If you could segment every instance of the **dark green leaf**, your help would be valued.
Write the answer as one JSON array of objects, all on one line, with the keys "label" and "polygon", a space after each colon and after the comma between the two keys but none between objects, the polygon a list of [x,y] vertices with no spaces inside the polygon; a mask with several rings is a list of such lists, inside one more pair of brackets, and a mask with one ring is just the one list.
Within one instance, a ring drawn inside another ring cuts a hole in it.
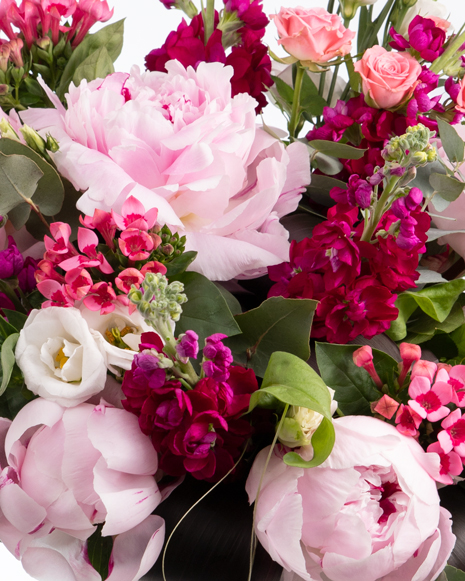
[{"label": "dark green leaf", "polygon": [[337,159],[328,155],[318,152],[317,152],[312,159],[316,167],[326,175],[336,175],[342,171],[343,167],[342,163]]},{"label": "dark green leaf", "polygon": [[[379,400],[382,395],[375,385],[369,374],[362,368],[357,367],[353,362],[353,352],[360,346],[348,345],[340,345],[321,343],[316,343],[316,356],[321,376],[326,385],[335,390],[334,399],[338,402],[338,406],[345,415],[371,415],[370,403]],[[383,382],[389,385],[392,381],[394,371],[397,367],[397,362],[385,353],[373,349],[374,365]]]},{"label": "dark green leaf", "polygon": [[307,194],[315,201],[326,206],[331,206],[335,203],[329,195],[330,190],[334,187],[339,187],[343,189],[347,189],[347,184],[344,182],[326,175],[317,174],[313,174],[311,182],[307,189]]},{"label": "dark green leaf", "polygon": [[108,575],[108,568],[111,554],[113,547],[113,538],[110,536],[103,537],[101,534],[102,525],[98,525],[95,531],[87,540],[87,546],[86,544],[88,558],[91,564],[97,572],[101,575],[102,579],[107,579]]},{"label": "dark green leaf", "polygon": [[271,297],[263,302],[259,307],[237,316],[235,318],[240,327],[242,334],[226,340],[226,344],[231,348],[236,362],[252,368],[258,376],[263,377],[271,355],[276,351],[284,351],[295,355],[306,361],[310,355],[309,339],[312,321],[317,302],[309,299],[286,299],[282,297]]},{"label": "dark green leaf", "polygon": [[[429,179],[431,185],[438,194],[444,199],[449,202],[455,201],[465,188],[465,183],[462,182],[453,177],[437,173],[432,173]],[[433,204],[436,207],[435,201],[436,195],[433,199]]]},{"label": "dark green leaf", "polygon": [[72,80],[77,87],[83,79],[90,81],[99,78],[104,78],[109,74],[114,72],[113,62],[105,46],[102,46],[93,52],[77,67]]},{"label": "dark green leaf", "polygon": [[0,152],[0,215],[8,214],[14,208],[21,203],[23,203],[25,198],[32,198],[36,189],[38,181],[43,175],[37,164],[28,158],[22,155],[6,155]]},{"label": "dark green leaf", "polygon": [[17,333],[18,329],[17,329],[11,324],[7,321],[1,316],[0,317],[0,344],[2,344],[5,339],[9,336],[15,333]]},{"label": "dark green leaf", "polygon": [[177,280],[183,283],[188,300],[183,306],[183,311],[180,320],[176,324],[176,335],[184,333],[188,330],[194,330],[199,336],[199,345],[203,347],[205,338],[215,333],[223,333],[229,336],[237,335],[241,332],[222,294],[215,284],[199,273],[187,272],[169,280]]},{"label": "dark green leaf", "polygon": [[422,344],[422,349],[431,351],[439,360],[449,360],[456,359],[459,355],[457,346],[449,334],[438,331],[431,339]]},{"label": "dark green leaf", "polygon": [[405,341],[409,343],[420,344],[431,339],[438,331],[445,333],[451,333],[465,323],[465,320],[462,306],[457,302],[456,302],[447,318],[441,323],[440,323],[423,313],[419,317],[414,324],[408,326],[408,333],[405,339]]},{"label": "dark green leaf", "polygon": [[450,333],[450,337],[454,342],[457,347],[459,357],[465,357],[465,324]]},{"label": "dark green leaf", "polygon": [[242,309],[240,303],[234,295],[223,287],[220,282],[215,284],[225,300],[230,310],[233,315],[237,315],[242,313]]},{"label": "dark green leaf", "polygon": [[465,581],[465,572],[449,565],[447,565],[444,571],[447,577],[447,581]]},{"label": "dark green leaf", "polygon": [[320,152],[336,158],[357,160],[362,158],[364,154],[367,150],[353,147],[342,143],[323,140],[314,140],[308,142],[308,145],[314,149]]},{"label": "dark green leaf", "polygon": [[116,60],[120,53],[123,45],[124,20],[119,21],[106,26],[94,34],[87,35],[83,42],[74,50],[64,70],[58,87],[56,91],[59,97],[63,99],[74,76],[78,67],[94,52],[104,46],[112,62]]},{"label": "dark green leaf", "polygon": [[326,100],[320,95],[316,86],[308,74],[304,74],[302,81],[302,85],[300,105],[307,118],[316,117],[322,115],[323,109],[327,104]]},{"label": "dark green leaf", "polygon": [[412,314],[414,313],[417,308],[417,304],[411,296],[401,293],[397,299],[395,305],[399,312],[397,319],[391,322],[390,328],[385,333],[394,341],[399,341],[405,338],[407,334],[407,322]]},{"label": "dark green leaf", "polygon": [[29,204],[25,203],[20,203],[8,213],[8,217],[16,230],[21,229],[27,222],[30,218],[31,214],[37,216],[37,214],[33,213]]},{"label": "dark green leaf", "polygon": [[279,95],[288,105],[292,106],[294,95],[294,90],[290,86],[277,76],[272,76],[273,81],[275,82],[275,86],[277,91]]},{"label": "dark green leaf", "polygon": [[14,350],[20,333],[13,333],[6,338],[2,344],[0,356],[2,379],[0,386],[0,396],[4,393],[8,385],[16,360]]},{"label": "dark green leaf", "polygon": [[285,464],[296,467],[309,468],[317,466],[324,462],[331,452],[333,448],[335,440],[335,434],[334,427],[331,421],[324,417],[318,428],[313,435],[311,439],[311,446],[312,444],[314,454],[312,460],[308,461],[303,460],[301,456],[295,452],[288,452],[283,459]]},{"label": "dark green leaf", "polygon": [[435,285],[421,290],[417,292],[407,291],[403,294],[413,298],[418,306],[427,314],[435,320],[439,322],[443,322],[449,314],[454,304],[458,297],[465,289],[465,280],[461,279],[457,279],[444,283]]},{"label": "dark green leaf", "polygon": [[23,327],[27,319],[27,315],[19,312],[3,308],[3,311],[7,318],[9,323],[16,328],[17,331],[20,331]]},{"label": "dark green leaf", "polygon": [[438,117],[437,122],[442,146],[450,161],[454,163],[463,162],[464,158],[464,143],[462,139],[458,134],[455,128],[445,121],[439,118]]},{"label": "dark green leaf", "polygon": [[48,163],[38,154],[29,147],[21,143],[11,139],[2,138],[0,141],[0,152],[6,155],[18,155],[25,156],[31,160],[36,164],[43,174],[38,183],[34,195],[34,202],[45,216],[52,216],[58,213],[62,208],[64,197],[64,189],[62,181],[59,175],[53,166]]},{"label": "dark green leaf", "polygon": [[166,275],[168,279],[169,279],[182,273],[185,272],[186,268],[194,261],[197,255],[197,251],[189,251],[183,253],[179,256],[175,258],[169,263],[167,265],[167,271]]}]

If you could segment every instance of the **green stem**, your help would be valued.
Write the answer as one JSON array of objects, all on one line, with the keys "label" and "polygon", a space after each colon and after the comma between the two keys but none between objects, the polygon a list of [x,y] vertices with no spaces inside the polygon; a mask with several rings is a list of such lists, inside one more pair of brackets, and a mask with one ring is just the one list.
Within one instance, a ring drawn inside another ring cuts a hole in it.
[{"label": "green stem", "polygon": [[323,96],[325,83],[326,75],[326,71],[323,71],[320,76],[319,87],[319,95],[322,96]]},{"label": "green stem", "polygon": [[329,107],[330,105],[331,107],[331,102],[336,84],[337,80],[338,73],[340,65],[336,65],[332,73],[332,78],[329,90],[326,101],[327,101]]},{"label": "green stem", "polygon": [[332,13],[334,9],[334,0],[329,0],[328,3],[327,8],[327,12]]},{"label": "green stem", "polygon": [[430,71],[434,73],[439,74],[447,63],[451,57],[454,57],[460,47],[464,44],[465,40],[465,32],[463,32],[454,39],[444,53],[434,61],[430,67]]},{"label": "green stem", "polygon": [[390,197],[395,190],[400,178],[393,176],[390,181],[386,186],[381,196],[374,207],[368,226],[365,228],[360,241],[370,242],[373,234],[383,214]]},{"label": "green stem", "polygon": [[359,82],[357,74],[354,68],[354,64],[352,58],[350,54],[347,54],[344,59],[349,77],[350,88],[355,92],[357,92],[359,87]]},{"label": "green stem", "polygon": [[296,75],[294,90],[294,96],[292,109],[291,116],[288,127],[289,132],[291,140],[298,137],[296,133],[298,124],[300,119],[300,102],[303,79],[303,75],[305,74],[305,70],[298,61],[296,64],[297,68]]},{"label": "green stem", "polygon": [[205,32],[204,41],[205,46],[214,30],[214,19],[215,13],[214,4],[214,0],[207,0],[206,4],[206,8],[203,16]]},{"label": "green stem", "polygon": [[16,294],[6,280],[0,280],[0,291],[4,293],[11,301],[14,305],[16,310],[22,313],[26,313],[26,312]]}]

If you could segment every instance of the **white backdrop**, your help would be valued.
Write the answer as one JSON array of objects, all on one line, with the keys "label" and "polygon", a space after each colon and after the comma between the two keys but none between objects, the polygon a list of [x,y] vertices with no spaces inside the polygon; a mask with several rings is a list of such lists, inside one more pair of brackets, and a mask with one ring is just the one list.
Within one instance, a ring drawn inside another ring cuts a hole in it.
[{"label": "white backdrop", "polygon": [[[125,28],[125,40],[122,53],[115,65],[117,71],[129,71],[132,65],[144,66],[144,57],[149,51],[162,45],[169,32],[177,27],[182,17],[182,13],[176,10],[168,10],[157,0],[108,0],[109,5],[115,7],[115,11],[112,22],[126,17]],[[30,581],[32,578],[26,574],[19,563],[0,543],[0,581]],[[453,15],[453,21],[458,29],[460,23],[465,22],[465,3],[454,0],[441,0],[450,10]],[[264,0],[265,12],[269,14],[279,11],[280,6],[299,6],[299,0]],[[276,43],[276,36],[272,23],[268,28],[265,39],[275,52],[280,53]],[[326,6],[326,0],[308,0],[303,4],[307,7]],[[195,2],[197,6],[200,2]]]}]

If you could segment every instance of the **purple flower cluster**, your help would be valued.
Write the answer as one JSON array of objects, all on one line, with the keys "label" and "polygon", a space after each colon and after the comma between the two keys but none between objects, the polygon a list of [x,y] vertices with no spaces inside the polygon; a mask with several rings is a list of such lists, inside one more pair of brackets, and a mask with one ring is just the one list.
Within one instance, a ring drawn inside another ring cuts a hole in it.
[{"label": "purple flower cluster", "polygon": [[[24,258],[18,248],[13,238],[9,235],[8,240],[8,247],[4,250],[0,252],[0,280],[5,280],[17,278],[18,282],[19,288],[23,293],[28,293],[36,288],[36,283],[34,275],[37,268],[37,261],[30,257]],[[12,310],[16,309],[11,299],[4,293],[0,292],[0,309],[4,308]]]},{"label": "purple flower cluster", "polygon": [[390,35],[394,40],[388,44],[393,48],[400,51],[411,49],[418,52],[421,58],[429,62],[433,62],[437,58],[444,52],[444,45],[446,37],[445,31],[437,26],[434,20],[417,15],[409,24],[408,33],[409,40],[407,40],[401,35],[397,33],[392,26],[390,30]]}]

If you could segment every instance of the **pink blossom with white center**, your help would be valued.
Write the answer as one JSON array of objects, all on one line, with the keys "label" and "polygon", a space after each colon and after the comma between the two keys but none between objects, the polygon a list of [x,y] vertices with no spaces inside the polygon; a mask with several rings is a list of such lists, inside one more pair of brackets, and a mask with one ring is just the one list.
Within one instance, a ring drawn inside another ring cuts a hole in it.
[{"label": "pink blossom with white center", "polygon": [[58,262],[69,255],[75,255],[77,252],[69,240],[71,233],[71,228],[68,224],[61,222],[57,222],[50,225],[50,232],[53,236],[54,240],[47,236],[44,237],[44,242],[46,250],[46,256],[44,257],[50,260],[54,263]]},{"label": "pink blossom with white center", "polygon": [[397,412],[395,421],[397,430],[402,434],[406,436],[416,437],[418,434],[418,428],[422,421],[422,417],[414,410],[408,406],[401,404]]},{"label": "pink blossom with white center", "polygon": [[456,409],[445,418],[441,424],[443,430],[439,432],[437,437],[440,444],[445,453],[449,452],[453,449],[463,458],[465,455],[465,418],[462,417],[462,413],[460,409]]},{"label": "pink blossom with white center", "polygon": [[445,484],[453,484],[455,480],[451,477],[460,475],[463,470],[462,458],[453,450],[447,453],[444,452],[439,442],[435,442],[427,447],[427,453],[437,453],[440,458],[440,468],[439,473],[435,477],[436,481]]},{"label": "pink blossom with white center", "polygon": [[277,220],[296,209],[302,192],[311,180],[308,152],[304,144],[296,142],[286,147],[256,125],[255,100],[245,93],[231,97],[232,68],[218,63],[200,63],[196,70],[185,68],[176,60],[167,63],[167,73],[153,72],[142,75],[133,67],[131,76],[118,73],[69,89],[66,109],[52,93],[48,93],[57,110],[24,111],[24,121],[37,130],[50,133],[60,142],[60,150],[53,156],[59,171],[84,193],[78,202],[78,209],[91,216],[96,208],[121,213],[123,202],[130,196],[137,198],[147,210],[158,208],[158,222],[187,237],[187,249],[200,252],[191,268],[214,280],[228,280],[237,276],[254,277],[264,273],[267,266],[283,262],[289,259],[288,233]]},{"label": "pink blossom with white center", "polygon": [[100,314],[103,315],[110,313],[114,310],[118,302],[118,298],[110,283],[100,282],[93,285],[89,292],[83,300],[84,305],[91,311],[96,311],[100,310]]},{"label": "pink blossom with white center", "polygon": [[126,294],[131,290],[132,284],[138,289],[145,278],[143,274],[138,270],[134,268],[127,268],[121,272],[115,280],[115,283],[118,289],[119,289]]},{"label": "pink blossom with white center", "polygon": [[128,228],[135,228],[147,231],[151,229],[155,225],[158,214],[158,208],[153,208],[146,212],[142,203],[133,196],[129,196],[124,203],[122,207],[122,214],[121,216],[116,212],[112,210],[112,215],[119,229],[124,230]]},{"label": "pink blossom with white center", "polygon": [[80,267],[85,268],[98,268],[102,273],[107,274],[114,272],[114,270],[108,262],[103,254],[96,249],[99,242],[97,235],[93,231],[86,228],[78,228],[78,245],[80,250],[85,256],[79,255],[69,258],[59,263],[60,268],[67,271]]},{"label": "pink blossom with white center", "polygon": [[90,290],[93,283],[92,278],[86,270],[82,268],[75,268],[75,269],[68,271],[65,276],[65,290],[68,296],[75,300],[80,300],[85,297]]},{"label": "pink blossom with white center", "polygon": [[130,228],[121,233],[118,242],[121,252],[133,262],[147,259],[154,247],[154,243],[152,237],[146,232],[142,230],[134,228]]},{"label": "pink blossom with white center", "polygon": [[42,302],[42,308],[45,308],[53,306],[62,307],[70,307],[74,306],[75,301],[67,294],[65,285],[61,284],[55,280],[47,279],[37,284],[37,288],[39,292],[50,300]]},{"label": "pink blossom with white center", "polygon": [[411,379],[415,378],[416,376],[420,376],[428,378],[430,382],[432,382],[436,373],[437,369],[436,363],[424,360],[420,360],[415,362],[411,374]]},{"label": "pink blossom with white center", "polygon": [[428,421],[433,422],[439,421],[445,417],[450,413],[450,409],[445,406],[453,400],[453,392],[452,388],[449,384],[442,381],[436,381],[432,387],[427,377],[416,375],[409,385],[408,392],[411,398],[407,404],[424,419],[428,419]]}]

